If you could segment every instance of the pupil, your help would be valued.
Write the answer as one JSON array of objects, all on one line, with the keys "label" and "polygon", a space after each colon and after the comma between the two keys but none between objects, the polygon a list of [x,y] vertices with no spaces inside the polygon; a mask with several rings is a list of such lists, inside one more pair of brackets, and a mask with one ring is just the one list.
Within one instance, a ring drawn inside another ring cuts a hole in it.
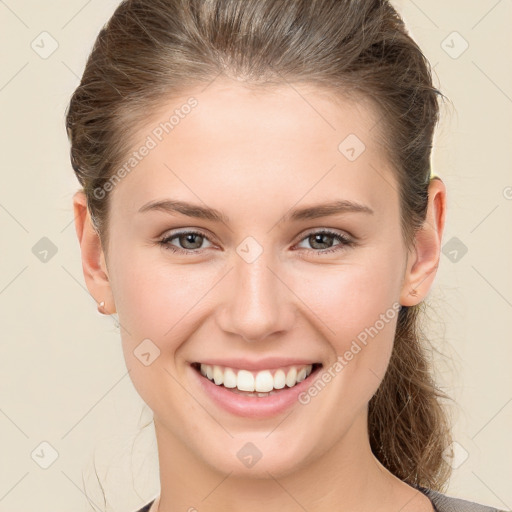
[{"label": "pupil", "polygon": [[322,233],[313,235],[315,239],[315,243],[326,244],[326,241],[322,242],[322,238],[327,237],[325,238],[330,239],[334,238],[330,235],[326,234],[320,234]]},{"label": "pupil", "polygon": [[[197,237],[201,238],[200,235],[194,234],[193,233],[191,234],[184,235],[186,243],[191,243],[193,246],[194,244],[194,238]],[[193,247],[191,248],[195,248],[197,247]],[[196,243],[197,245],[197,242]]]}]

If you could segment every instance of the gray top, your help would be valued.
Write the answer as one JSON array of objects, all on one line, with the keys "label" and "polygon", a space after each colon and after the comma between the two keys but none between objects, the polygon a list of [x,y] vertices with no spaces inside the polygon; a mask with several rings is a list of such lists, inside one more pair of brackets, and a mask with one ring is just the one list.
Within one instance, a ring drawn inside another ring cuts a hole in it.
[{"label": "gray top", "polygon": [[436,512],[512,512],[503,510],[458,498],[452,497],[439,492],[421,487],[417,487],[417,489],[424,493],[432,502]]},{"label": "gray top", "polygon": [[[503,510],[458,498],[451,497],[433,490],[421,487],[414,487],[422,492],[431,500],[435,512],[512,512]],[[136,512],[148,512],[151,506],[155,500],[152,501]]]}]

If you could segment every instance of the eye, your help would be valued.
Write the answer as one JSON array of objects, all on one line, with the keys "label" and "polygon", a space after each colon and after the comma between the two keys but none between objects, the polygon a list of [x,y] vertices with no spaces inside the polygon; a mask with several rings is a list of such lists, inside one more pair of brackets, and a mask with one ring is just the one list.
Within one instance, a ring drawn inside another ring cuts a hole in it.
[{"label": "eye", "polygon": [[[202,248],[200,247],[205,240],[209,240],[206,235],[198,231],[183,231],[166,236],[157,243],[166,249],[176,253],[188,255],[194,255],[202,252]],[[307,235],[301,241],[307,240],[314,249],[320,249],[312,251],[320,255],[340,251],[347,247],[352,247],[356,243],[343,234],[324,229],[319,231],[312,232]],[[176,238],[181,247],[176,246],[170,242]],[[334,240],[339,242],[333,246],[325,248],[325,245],[329,246]]]},{"label": "eye", "polygon": [[[355,242],[342,233],[339,233],[328,230],[321,230],[319,231],[311,232],[304,238],[301,241],[307,240],[314,249],[321,249],[313,252],[319,253],[317,255],[322,255],[342,250],[346,247],[352,247],[355,243]],[[339,242],[339,243],[325,249],[326,244],[328,246],[335,240]]]},{"label": "eye", "polygon": [[[176,253],[191,255],[198,254],[202,250],[198,250],[204,240],[209,240],[203,233],[196,231],[183,231],[167,236],[158,242],[161,245],[166,249]],[[171,244],[171,240],[177,239],[184,248],[181,248]]]}]

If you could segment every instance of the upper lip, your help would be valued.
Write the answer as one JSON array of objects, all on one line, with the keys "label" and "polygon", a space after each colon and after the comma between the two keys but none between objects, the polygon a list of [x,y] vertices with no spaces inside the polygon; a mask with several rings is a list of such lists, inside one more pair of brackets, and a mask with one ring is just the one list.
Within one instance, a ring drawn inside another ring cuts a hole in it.
[{"label": "upper lip", "polygon": [[244,358],[235,358],[225,359],[209,358],[196,362],[200,364],[214,365],[233,368],[236,369],[243,369],[252,371],[256,371],[268,369],[276,369],[293,365],[297,366],[312,365],[319,362],[316,360],[292,358],[272,357],[268,357],[258,360],[251,360]]}]

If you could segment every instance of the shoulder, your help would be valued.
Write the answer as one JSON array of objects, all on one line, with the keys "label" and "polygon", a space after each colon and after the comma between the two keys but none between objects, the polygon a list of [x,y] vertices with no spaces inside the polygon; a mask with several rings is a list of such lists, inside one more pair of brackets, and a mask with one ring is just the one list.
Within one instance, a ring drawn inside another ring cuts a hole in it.
[{"label": "shoulder", "polygon": [[[430,498],[437,512],[512,512],[512,511],[505,511],[488,506],[458,498],[452,497],[430,489],[420,487],[418,489]],[[149,512],[154,500],[153,500],[136,512]]]},{"label": "shoulder", "polygon": [[151,506],[155,500],[153,500],[140,509],[135,512],[149,512]]},{"label": "shoulder", "polygon": [[500,510],[492,507],[462,499],[449,496],[434,490],[425,488],[418,488],[430,498],[437,512],[505,512],[504,510]]}]

